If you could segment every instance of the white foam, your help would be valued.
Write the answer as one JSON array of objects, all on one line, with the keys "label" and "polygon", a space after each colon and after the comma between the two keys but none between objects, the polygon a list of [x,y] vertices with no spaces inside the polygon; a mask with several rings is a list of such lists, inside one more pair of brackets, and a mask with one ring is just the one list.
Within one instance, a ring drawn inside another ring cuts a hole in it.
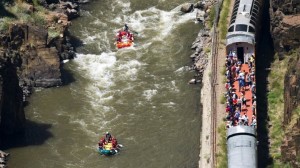
[{"label": "white foam", "polygon": [[157,90],[153,89],[149,90],[145,90],[143,93],[143,95],[147,100],[151,100],[151,98],[157,94]]}]

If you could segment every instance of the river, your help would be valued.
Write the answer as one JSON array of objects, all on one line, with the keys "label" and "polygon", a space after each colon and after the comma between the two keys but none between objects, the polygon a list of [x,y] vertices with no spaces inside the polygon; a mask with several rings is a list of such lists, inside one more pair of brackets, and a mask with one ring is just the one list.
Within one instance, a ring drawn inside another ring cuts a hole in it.
[{"label": "river", "polygon": [[[193,52],[190,48],[202,25],[194,23],[196,13],[183,14],[179,12],[181,4],[187,1],[178,0],[92,0],[89,4],[82,6],[81,17],[73,21],[70,32],[81,40],[83,45],[78,47],[76,51],[77,55],[75,59],[65,63],[63,77],[65,85],[61,87],[45,89],[36,89],[25,109],[27,121],[26,135],[22,145],[5,150],[11,154],[8,167],[17,168],[55,168],[59,167],[76,168],[91,168],[95,167],[112,168],[193,168],[198,167],[200,144],[201,111],[200,100],[200,85],[187,85],[188,81],[193,78],[194,72],[188,71],[187,66],[191,64],[190,56]],[[117,137],[119,142],[124,145],[120,153],[112,157],[100,156],[96,149],[98,140],[107,131]],[[130,29],[136,31],[136,47],[118,50],[114,47],[114,35],[122,27],[126,22]]]}]

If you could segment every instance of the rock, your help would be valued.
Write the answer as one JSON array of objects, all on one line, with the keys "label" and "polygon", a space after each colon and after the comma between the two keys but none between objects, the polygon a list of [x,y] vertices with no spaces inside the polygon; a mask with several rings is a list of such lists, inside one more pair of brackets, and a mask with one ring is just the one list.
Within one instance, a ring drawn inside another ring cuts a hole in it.
[{"label": "rock", "polygon": [[200,1],[194,4],[194,8],[197,8],[203,10],[205,6],[205,1]]},{"label": "rock", "polygon": [[89,0],[78,0],[77,2],[80,4],[84,4],[89,2]]},{"label": "rock", "polygon": [[52,3],[56,4],[59,3],[59,0],[46,0],[47,4],[52,4]]},{"label": "rock", "polygon": [[79,15],[79,14],[77,10],[68,8],[66,11],[66,13],[68,17],[68,19],[73,19],[80,16]]},{"label": "rock", "polygon": [[193,4],[191,3],[183,3],[185,4],[181,5],[181,12],[187,13],[192,11],[193,9]]},{"label": "rock", "polygon": [[196,79],[192,79],[187,83],[192,84],[196,84]]},{"label": "rock", "polygon": [[0,164],[0,168],[6,168],[8,167],[4,164]]},{"label": "rock", "polygon": [[49,9],[53,11],[54,10],[57,8],[57,5],[53,3],[51,3],[48,7]]},{"label": "rock", "polygon": [[197,21],[203,22],[205,19],[204,20],[205,12],[204,11],[198,10],[196,16]]}]

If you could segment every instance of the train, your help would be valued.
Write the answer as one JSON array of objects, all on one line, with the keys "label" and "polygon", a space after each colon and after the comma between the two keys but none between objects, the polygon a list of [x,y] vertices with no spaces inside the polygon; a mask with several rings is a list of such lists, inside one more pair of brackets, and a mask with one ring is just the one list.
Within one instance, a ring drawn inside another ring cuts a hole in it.
[{"label": "train", "polygon": [[[226,55],[234,55],[239,60],[240,64],[244,64],[247,66],[249,60],[251,56],[255,57],[256,42],[259,38],[260,22],[261,15],[262,1],[258,0],[235,0],[230,21],[226,37]],[[227,128],[227,148],[228,164],[228,168],[258,168],[257,157],[257,146],[258,144],[256,136],[256,126],[248,124],[244,125],[237,124]],[[253,109],[249,112],[247,109],[246,115],[253,116],[256,109]]]}]

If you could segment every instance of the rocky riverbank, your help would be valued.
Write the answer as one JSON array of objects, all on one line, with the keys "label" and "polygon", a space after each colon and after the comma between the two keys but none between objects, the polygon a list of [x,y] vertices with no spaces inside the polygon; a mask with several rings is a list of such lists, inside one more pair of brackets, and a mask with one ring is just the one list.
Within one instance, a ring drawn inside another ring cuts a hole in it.
[{"label": "rocky riverbank", "polygon": [[[204,71],[207,66],[210,52],[211,48],[211,41],[210,28],[207,22],[210,18],[209,17],[210,10],[214,3],[214,1],[208,0],[204,1],[200,1],[195,4],[190,5],[194,7],[194,10],[197,10],[196,19],[197,22],[201,22],[202,25],[203,23],[203,27],[199,32],[195,40],[192,44],[191,49],[195,51],[190,57],[192,60],[192,64],[189,69],[195,71],[196,73],[193,79],[190,80],[189,83],[192,84],[200,83],[202,80]],[[187,4],[185,4],[184,9],[189,9]],[[190,11],[188,10],[181,10],[184,11]]]},{"label": "rocky riverbank", "polygon": [[75,56],[74,49],[71,44],[71,37],[68,32],[68,28],[71,24],[70,20],[79,16],[79,7],[80,3],[86,3],[87,1],[66,0],[62,1],[54,0],[43,0],[33,1],[29,0],[23,1],[18,1],[6,0],[0,3],[0,95],[0,147],[4,145],[3,143],[15,135],[23,135],[25,124],[24,103],[34,87],[54,87],[63,85],[62,76],[63,60],[67,59],[71,59]]},{"label": "rocky riverbank", "polygon": [[0,168],[5,168],[6,166],[7,168],[6,163],[8,159],[9,153],[6,153],[0,150]]},{"label": "rocky riverbank", "polygon": [[196,51],[189,57],[192,59],[192,65],[190,66],[190,70],[194,70],[195,72],[194,78],[189,81],[190,84],[194,84],[202,82],[201,97],[202,97],[201,102],[203,111],[202,112],[202,128],[200,134],[200,154],[199,167],[211,167],[212,162],[211,157],[212,156],[211,149],[211,95],[211,75],[210,77],[211,69],[211,48],[212,48],[211,44],[212,40],[210,28],[211,25],[207,24],[209,20],[213,20],[215,18],[209,18],[210,16],[211,8],[213,7],[214,1],[208,1],[201,1],[194,5],[195,6],[199,7],[197,13],[196,20],[203,23],[203,29],[200,30],[196,39],[192,44],[191,49]]}]

